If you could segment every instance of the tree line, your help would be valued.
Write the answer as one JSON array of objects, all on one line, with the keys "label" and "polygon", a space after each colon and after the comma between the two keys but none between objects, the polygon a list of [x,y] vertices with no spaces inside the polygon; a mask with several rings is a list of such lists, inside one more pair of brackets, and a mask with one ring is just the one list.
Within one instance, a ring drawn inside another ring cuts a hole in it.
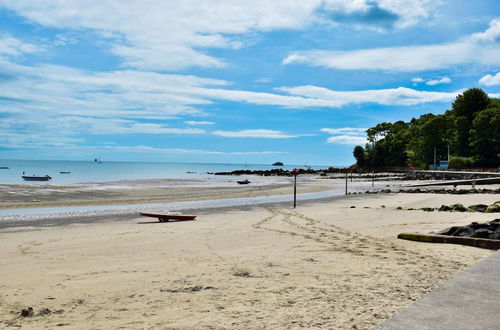
[{"label": "tree line", "polygon": [[361,169],[396,167],[406,167],[427,168],[429,164],[433,164],[435,153],[437,161],[446,160],[450,154],[450,168],[477,167],[500,167],[500,98],[490,98],[482,89],[472,88],[457,96],[450,109],[441,115],[427,114],[422,115],[418,118],[413,118],[408,122],[401,121],[380,123],[366,131],[369,142],[364,146],[358,146],[354,148],[353,154],[356,159],[356,166]]}]

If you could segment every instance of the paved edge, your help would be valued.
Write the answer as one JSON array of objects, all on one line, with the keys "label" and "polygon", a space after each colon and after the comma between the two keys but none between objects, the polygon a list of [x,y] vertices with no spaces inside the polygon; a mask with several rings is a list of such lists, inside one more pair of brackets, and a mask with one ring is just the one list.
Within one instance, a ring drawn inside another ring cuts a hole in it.
[{"label": "paved edge", "polygon": [[497,301],[500,296],[500,250],[446,282],[409,307],[374,328],[375,329],[447,329],[458,330],[491,329],[499,329],[499,322],[500,306]]}]

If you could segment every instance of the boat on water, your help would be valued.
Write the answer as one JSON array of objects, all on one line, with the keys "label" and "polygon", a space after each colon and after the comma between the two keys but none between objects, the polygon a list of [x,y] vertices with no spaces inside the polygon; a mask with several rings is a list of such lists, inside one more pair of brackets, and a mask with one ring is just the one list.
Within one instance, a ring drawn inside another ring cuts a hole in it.
[{"label": "boat on water", "polygon": [[60,174],[69,174],[72,172],[68,171],[60,171]]},{"label": "boat on water", "polygon": [[238,184],[248,184],[251,182],[247,179],[245,180],[237,181]]},{"label": "boat on water", "polygon": [[9,169],[9,167],[7,166],[0,166],[0,169]]},{"label": "boat on water", "polygon": [[273,163],[272,165],[275,166],[283,166],[284,164],[283,163],[278,161],[278,162]]},{"label": "boat on water", "polygon": [[53,178],[48,175],[42,176],[38,176],[34,175],[32,176],[22,175],[22,178],[27,181],[49,181],[49,180]]}]

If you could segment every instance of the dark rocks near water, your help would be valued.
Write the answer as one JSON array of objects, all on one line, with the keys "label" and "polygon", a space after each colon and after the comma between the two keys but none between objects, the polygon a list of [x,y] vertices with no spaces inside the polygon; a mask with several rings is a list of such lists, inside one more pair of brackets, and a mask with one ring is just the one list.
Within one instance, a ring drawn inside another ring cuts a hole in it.
[{"label": "dark rocks near water", "polygon": [[451,211],[451,207],[450,207],[446,205],[443,205],[437,210],[441,212],[446,211]]},{"label": "dark rocks near water", "polygon": [[[286,170],[279,168],[268,170],[238,170],[227,172],[221,172],[209,173],[216,175],[248,175],[271,176],[292,176],[291,171]],[[325,172],[336,173],[336,169],[330,168],[334,170],[330,171],[330,169],[326,170],[301,169],[297,169],[299,174],[320,174]]]},{"label": "dark rocks near water", "polygon": [[[479,204],[471,205],[466,208],[463,204],[458,203],[451,205],[441,205],[439,208],[425,207],[420,208],[420,210],[428,212],[432,212],[436,210],[442,212],[470,212],[493,213],[500,213],[500,200],[488,206],[488,205],[484,204]],[[413,208],[404,208],[400,206],[395,208],[397,210],[413,210]]]},{"label": "dark rocks near water", "polygon": [[471,205],[467,207],[467,211],[470,212],[486,212],[486,210],[488,207],[488,205],[482,204],[479,204],[475,205]]},{"label": "dark rocks near water", "polygon": [[485,212],[488,213],[499,213],[500,211],[500,201],[498,201],[491,205],[486,208]]},{"label": "dark rocks near water", "polygon": [[458,212],[465,212],[467,210],[462,204],[458,203],[454,204],[450,206],[450,211],[455,212],[453,211]]},{"label": "dark rocks near water", "polygon": [[[471,180],[489,177],[490,173],[485,172],[485,174],[478,173],[470,174],[472,173],[442,172],[433,172],[411,171],[404,169],[377,169],[377,173],[373,173],[368,171],[362,171],[355,169],[347,169],[356,175],[356,179],[370,179],[374,178],[377,180],[383,179],[388,181],[395,180],[412,180],[410,181],[419,180]],[[210,172],[207,174],[222,175],[249,175],[272,176],[291,176],[291,171],[280,168],[275,168],[267,170],[251,170],[245,169],[226,172]],[[299,174],[316,174],[322,177],[326,177],[329,174],[344,174],[346,170],[345,168],[340,168],[328,167],[330,168],[317,170],[310,168],[305,169],[299,168],[298,171]]]},{"label": "dark rocks near water", "polygon": [[484,223],[471,222],[471,224],[464,226],[454,226],[443,230],[436,233],[436,234],[449,236],[470,237],[477,238],[496,239],[496,240],[500,239],[500,218]]},{"label": "dark rocks near water", "polygon": [[500,194],[500,188],[494,189],[442,189],[444,188],[436,189],[425,189],[416,188],[412,189],[401,189],[392,191],[389,189],[385,189],[378,191],[370,191],[372,192],[366,191],[365,193],[377,194],[378,193],[421,193],[444,194],[454,194],[458,195],[471,194]]}]

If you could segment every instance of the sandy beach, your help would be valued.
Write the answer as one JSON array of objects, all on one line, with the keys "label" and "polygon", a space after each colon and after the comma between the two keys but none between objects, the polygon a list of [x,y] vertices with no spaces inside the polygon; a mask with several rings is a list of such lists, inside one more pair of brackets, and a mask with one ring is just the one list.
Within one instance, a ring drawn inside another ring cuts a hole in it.
[{"label": "sandy beach", "polygon": [[[490,255],[492,251],[458,245],[422,243],[398,240],[396,234],[407,231],[426,233],[457,225],[494,220],[496,214],[410,211],[397,210],[398,205],[405,208],[438,207],[442,204],[461,203],[465,205],[494,202],[500,198],[495,194],[450,195],[397,193],[393,194],[361,195],[303,203],[293,210],[289,205],[260,206],[228,209],[203,210],[196,221],[161,223],[138,217],[122,219],[118,216],[110,221],[50,226],[11,227],[0,230],[0,323],[3,327],[18,326],[29,329],[52,328],[80,329],[227,328],[349,328],[368,329],[396,313],[469,266]],[[20,311],[29,307],[33,308],[34,317],[20,317]],[[279,187],[270,184],[271,189],[260,188],[263,194],[274,194]],[[325,189],[321,183],[314,183],[310,189]],[[227,191],[225,197],[234,195],[234,191]]]}]

